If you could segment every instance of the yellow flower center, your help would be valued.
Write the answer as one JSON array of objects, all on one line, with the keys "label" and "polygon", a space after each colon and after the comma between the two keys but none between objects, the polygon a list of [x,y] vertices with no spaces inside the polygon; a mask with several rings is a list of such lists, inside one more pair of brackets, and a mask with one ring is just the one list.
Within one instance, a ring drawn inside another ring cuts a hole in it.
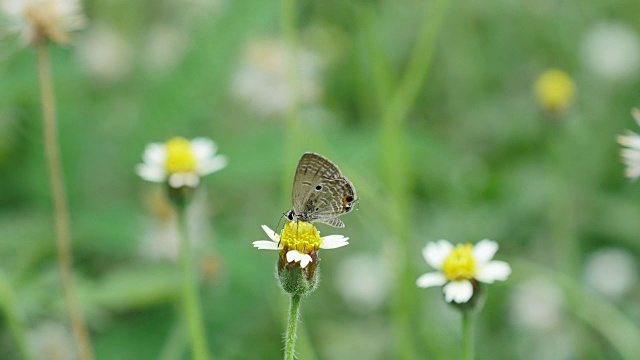
[{"label": "yellow flower center", "polygon": [[548,110],[552,111],[561,110],[567,107],[573,101],[575,90],[573,81],[565,72],[553,69],[546,71],[539,76],[535,84],[535,89],[536,95],[541,106]]},{"label": "yellow flower center", "polygon": [[450,280],[455,280],[472,279],[476,271],[475,260],[472,255],[473,245],[471,244],[458,244],[452,251],[444,261],[442,268],[444,275]]},{"label": "yellow flower center", "polygon": [[197,161],[191,149],[191,142],[181,137],[175,137],[166,142],[166,156],[165,169],[168,174],[183,173],[191,173],[197,171]]},{"label": "yellow flower center", "polygon": [[322,242],[319,231],[318,231],[313,224],[300,221],[287,221],[280,236],[280,243],[285,249],[296,250],[302,253],[308,254],[319,249]]}]

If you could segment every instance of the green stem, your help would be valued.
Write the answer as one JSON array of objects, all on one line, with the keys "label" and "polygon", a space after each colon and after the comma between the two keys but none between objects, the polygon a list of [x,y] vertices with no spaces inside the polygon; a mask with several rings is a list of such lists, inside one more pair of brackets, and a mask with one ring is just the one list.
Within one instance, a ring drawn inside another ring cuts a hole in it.
[{"label": "green stem", "polygon": [[[388,218],[390,226],[397,240],[395,250],[400,259],[411,259],[411,238],[409,228],[409,222],[411,218],[411,201],[410,190],[412,173],[408,159],[411,159],[405,128],[406,118],[427,78],[440,28],[444,20],[450,0],[439,0],[428,4],[425,10],[427,15],[423,21],[415,46],[410,56],[408,65],[395,87],[387,97],[389,101],[385,102],[382,111],[380,129],[382,155],[381,160],[381,168],[387,190],[393,202],[390,204]],[[396,357],[406,359],[415,359],[417,356],[412,339],[413,332],[410,314],[415,306],[415,286],[400,285],[396,291],[392,311],[396,351]],[[413,282],[413,272],[410,261],[406,260],[397,269],[397,276],[400,284],[409,284]],[[379,66],[376,86],[385,88],[388,86],[384,66]]]},{"label": "green stem", "polygon": [[462,360],[470,360],[474,359],[473,322],[473,310],[463,310],[462,313]]},{"label": "green stem", "polygon": [[297,328],[298,321],[299,315],[299,311],[301,296],[299,295],[292,295],[290,304],[289,313],[289,317],[287,329],[287,332],[285,336],[285,360],[293,360],[295,357],[295,347]]},{"label": "green stem", "polygon": [[22,319],[18,310],[17,298],[9,280],[3,272],[0,272],[0,306],[4,315],[5,322],[8,329],[15,342],[18,352],[23,360],[29,360],[33,359],[28,348],[25,333],[23,319]]},{"label": "green stem", "polygon": [[209,358],[201,312],[201,306],[198,293],[197,284],[197,278],[194,269],[186,221],[186,208],[182,206],[177,208],[178,218],[178,224],[180,236],[180,259],[182,275],[182,303],[187,322],[189,336],[193,354],[193,359],[200,360],[205,360]]},{"label": "green stem", "polygon": [[54,209],[54,215],[59,273],[73,332],[81,360],[94,360],[93,352],[90,337],[83,318],[75,284],[71,246],[70,218],[61,157],[58,141],[58,137],[56,121],[55,100],[50,58],[46,40],[41,40],[36,44],[38,63],[38,70],[41,92],[43,115],[43,140]]}]

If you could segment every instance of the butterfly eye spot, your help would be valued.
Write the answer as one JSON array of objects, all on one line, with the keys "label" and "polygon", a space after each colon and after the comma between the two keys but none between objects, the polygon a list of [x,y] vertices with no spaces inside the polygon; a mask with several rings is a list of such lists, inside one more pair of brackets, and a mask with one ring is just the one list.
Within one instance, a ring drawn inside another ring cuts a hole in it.
[{"label": "butterfly eye spot", "polygon": [[322,186],[320,185],[318,185],[314,188],[318,191],[322,190]]},{"label": "butterfly eye spot", "polygon": [[352,202],[354,198],[352,197],[354,196],[348,195],[345,198],[346,202],[350,203],[351,202]]}]

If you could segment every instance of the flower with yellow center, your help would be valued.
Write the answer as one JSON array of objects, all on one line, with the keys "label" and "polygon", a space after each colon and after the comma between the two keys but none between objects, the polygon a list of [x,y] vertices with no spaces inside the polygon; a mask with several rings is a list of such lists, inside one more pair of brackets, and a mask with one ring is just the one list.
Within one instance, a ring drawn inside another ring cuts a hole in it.
[{"label": "flower with yellow center", "polygon": [[144,163],[137,166],[136,170],[139,176],[148,181],[155,182],[166,182],[173,188],[189,187],[194,188],[198,186],[202,176],[218,171],[226,166],[227,161],[224,156],[216,155],[217,146],[212,140],[204,138],[197,138],[190,141],[181,137],[175,137],[164,143],[153,143],[146,146],[143,156]]},{"label": "flower with yellow center", "polygon": [[58,43],[66,43],[70,42],[69,32],[78,30],[85,26],[86,19],[82,12],[81,2],[78,0],[0,0],[0,9],[3,15],[7,17],[9,23],[13,30],[20,33],[25,43],[32,44],[38,41],[46,39]]},{"label": "flower with yellow center", "polygon": [[498,248],[497,242],[485,239],[475,245],[469,244],[461,244],[454,246],[446,240],[440,240],[436,242],[429,242],[423,250],[423,255],[427,263],[438,271],[424,274],[418,278],[416,282],[417,286],[424,288],[444,285],[443,290],[446,301],[460,304],[468,302],[473,295],[474,282],[492,283],[497,280],[505,281],[511,272],[511,267],[504,261],[491,261]]},{"label": "flower with yellow center", "polygon": [[261,225],[270,240],[261,240],[253,242],[253,246],[259,249],[272,250],[279,250],[285,252],[286,259],[288,263],[295,262],[300,262],[300,267],[305,268],[309,263],[313,261],[311,254],[316,252],[320,249],[334,249],[348,245],[348,238],[341,235],[331,235],[320,238],[320,233],[313,224],[300,221],[287,221],[280,235],[277,234],[271,229],[265,225]]},{"label": "flower with yellow center", "polygon": [[[617,138],[617,142],[625,148],[621,150],[621,155],[623,162],[626,166],[625,172],[625,176],[633,180],[635,180],[640,177],[640,135],[629,130],[626,135],[619,135]],[[640,109],[634,108],[632,111],[632,115],[639,126],[640,124]]]},{"label": "flower with yellow center", "polygon": [[566,73],[557,69],[549,69],[542,73],[537,79],[535,83],[535,94],[541,107],[550,112],[557,112],[566,109],[573,101],[575,94],[575,86],[570,76]]}]

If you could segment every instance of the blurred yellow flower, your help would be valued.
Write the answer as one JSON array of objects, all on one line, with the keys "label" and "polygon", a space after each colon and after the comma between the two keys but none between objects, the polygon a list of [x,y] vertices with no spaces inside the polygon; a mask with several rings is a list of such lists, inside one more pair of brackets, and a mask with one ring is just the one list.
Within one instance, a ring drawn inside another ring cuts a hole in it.
[{"label": "blurred yellow flower", "polygon": [[7,18],[12,29],[19,32],[24,42],[28,44],[32,44],[45,39],[57,43],[69,43],[71,39],[68,32],[78,30],[85,26],[86,20],[79,0],[1,0],[0,9]]},{"label": "blurred yellow flower", "polygon": [[535,95],[540,106],[546,110],[552,112],[556,112],[564,110],[573,102],[575,95],[575,86],[573,81],[567,73],[557,69],[550,69],[543,72],[537,79],[535,83]]}]

